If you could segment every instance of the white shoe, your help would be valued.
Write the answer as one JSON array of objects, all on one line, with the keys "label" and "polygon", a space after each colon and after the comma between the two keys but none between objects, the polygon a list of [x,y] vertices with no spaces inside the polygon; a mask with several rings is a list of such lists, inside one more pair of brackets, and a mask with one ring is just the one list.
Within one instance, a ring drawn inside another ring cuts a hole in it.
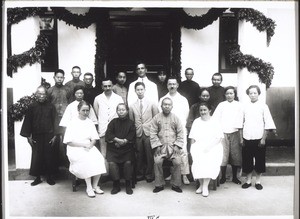
[{"label": "white shoe", "polygon": [[196,194],[202,194],[202,187],[201,186],[196,190]]},{"label": "white shoe", "polygon": [[208,188],[207,190],[203,190],[202,193],[203,198],[204,197],[208,197],[209,193]]},{"label": "white shoe", "polygon": [[88,190],[87,188],[86,192],[88,196],[88,197],[93,198],[95,197],[95,192],[92,190]]},{"label": "white shoe", "polygon": [[190,183],[190,182],[185,174],[182,179],[183,179],[183,183],[186,185],[189,185]]},{"label": "white shoe", "polygon": [[93,191],[97,194],[104,194],[104,191],[99,188],[101,187],[97,186],[96,188],[93,188]]}]

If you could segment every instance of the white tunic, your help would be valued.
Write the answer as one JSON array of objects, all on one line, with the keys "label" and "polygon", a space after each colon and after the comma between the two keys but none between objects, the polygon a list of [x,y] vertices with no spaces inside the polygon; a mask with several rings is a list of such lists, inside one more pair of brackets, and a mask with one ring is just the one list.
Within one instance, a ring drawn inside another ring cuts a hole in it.
[{"label": "white tunic", "polygon": [[[59,126],[67,127],[69,123],[72,119],[77,118],[79,113],[78,110],[78,105],[80,102],[76,100],[74,101],[68,105],[59,124]],[[88,117],[95,123],[93,124],[97,124],[97,117],[94,110],[93,109],[91,105],[90,107],[90,112]]]},{"label": "white tunic", "polygon": [[94,101],[94,107],[96,114],[98,117],[98,129],[99,135],[100,137],[104,137],[107,129],[108,124],[115,118],[119,117],[118,116],[116,112],[116,108],[119,103],[124,103],[122,97],[112,92],[110,98],[107,98],[103,91],[103,93],[97,96]]},{"label": "white tunic", "polygon": [[[89,177],[101,174],[106,172],[105,164],[104,159],[102,155],[94,145],[91,149],[87,149],[82,147],[76,147],[67,145],[67,154],[70,164],[69,171],[77,177],[83,179],[89,178]],[[93,122],[89,119],[82,120],[78,118],[74,118],[67,126],[63,143],[67,144],[70,142],[77,142],[88,143],[92,140],[100,139],[99,138],[97,131]]]},{"label": "white tunic", "polygon": [[213,117],[216,119],[218,119],[222,126],[222,128],[223,132],[229,134],[238,131],[237,127],[238,125],[239,124],[243,122],[243,110],[242,105],[238,101],[234,100],[230,102],[226,100],[218,104],[218,105],[214,112]]},{"label": "white tunic", "polygon": [[257,101],[254,103],[250,102],[246,104],[245,104],[243,112],[244,119],[244,123],[237,128],[243,128],[243,138],[247,139],[248,140],[257,140],[262,138],[264,133],[264,130],[275,130],[276,128],[268,106],[264,103],[259,101]]},{"label": "white tunic", "polygon": [[[216,179],[219,173],[222,160],[223,156],[223,148],[220,140],[224,137],[220,124],[216,120],[212,118],[207,121],[203,121],[200,117],[194,120],[189,136],[189,138],[195,139],[195,143],[191,145],[191,153],[193,161],[192,168],[192,172],[195,179],[204,178],[209,178]],[[206,153],[205,148],[208,148],[208,151]]]}]

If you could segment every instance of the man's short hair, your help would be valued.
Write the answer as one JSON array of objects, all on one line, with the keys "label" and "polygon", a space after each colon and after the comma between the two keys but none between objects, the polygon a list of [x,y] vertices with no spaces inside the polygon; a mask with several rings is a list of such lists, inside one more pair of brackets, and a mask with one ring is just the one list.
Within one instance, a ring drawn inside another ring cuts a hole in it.
[{"label": "man's short hair", "polygon": [[72,68],[72,72],[74,68],[78,68],[81,72],[81,68],[78,66],[73,66]]},{"label": "man's short hair", "polygon": [[185,73],[185,75],[188,70],[192,70],[194,73],[194,71],[191,67],[187,67],[189,68],[186,68]]},{"label": "man's short hair", "polygon": [[58,69],[54,72],[54,76],[55,76],[59,73],[63,74],[64,76],[65,74],[64,70],[60,69]]},{"label": "man's short hair", "polygon": [[173,102],[171,98],[169,97],[165,97],[162,101],[161,105],[162,104],[163,104],[165,100],[170,100],[172,103],[173,105]]},{"label": "man's short hair", "polygon": [[93,77],[93,74],[89,72],[88,72],[84,74],[84,78],[85,76],[89,76]]},{"label": "man's short hair", "polygon": [[145,84],[142,82],[136,82],[134,87],[136,90],[137,86],[138,86],[142,85],[145,89]]},{"label": "man's short hair", "polygon": [[178,79],[176,79],[178,78],[174,76],[170,76],[168,79],[169,82],[170,79],[175,80],[176,80],[177,83],[179,83]]},{"label": "man's short hair", "polygon": [[212,80],[214,76],[220,76],[221,77],[221,81],[223,81],[223,78],[221,73],[214,73],[212,76]]},{"label": "man's short hair", "polygon": [[124,73],[125,75],[126,76],[127,76],[126,73],[126,71],[120,70],[122,71],[117,71],[115,74],[116,79],[118,77],[120,73]]},{"label": "man's short hair", "polygon": [[111,81],[111,82],[113,81],[109,78],[107,77],[102,80],[102,85],[104,81]]},{"label": "man's short hair", "polygon": [[147,70],[147,67],[145,63],[146,62],[141,61],[137,61],[139,62],[136,62],[136,67],[141,64],[143,64]]}]

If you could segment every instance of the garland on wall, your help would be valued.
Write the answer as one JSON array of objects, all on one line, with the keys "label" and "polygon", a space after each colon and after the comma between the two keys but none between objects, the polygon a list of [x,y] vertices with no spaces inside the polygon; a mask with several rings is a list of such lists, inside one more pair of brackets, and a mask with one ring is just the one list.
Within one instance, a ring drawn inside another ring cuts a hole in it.
[{"label": "garland on wall", "polygon": [[21,121],[24,117],[29,106],[31,104],[36,101],[36,96],[37,95],[33,94],[30,96],[25,96],[20,99],[9,107],[7,117],[8,115],[8,133],[12,134],[13,132],[14,134],[13,127],[14,127],[13,125],[15,121]]},{"label": "garland on wall", "polygon": [[261,82],[265,84],[266,84],[266,88],[269,88],[271,84],[273,77],[274,73],[274,69],[271,63],[267,63],[262,60],[251,55],[244,55],[240,50],[240,46],[238,45],[233,45],[229,50],[229,58],[231,63],[236,65],[239,67],[243,68],[247,68],[249,72],[254,72],[258,74],[259,80]]},{"label": "garland on wall", "polygon": [[228,8],[210,8],[207,13],[200,16],[191,16],[187,14],[183,11],[183,12],[180,19],[181,19],[182,25],[184,28],[191,29],[199,30],[204,28],[211,24],[219,18],[227,9]]},{"label": "garland on wall", "polygon": [[[104,68],[108,55],[109,42],[108,15],[107,10],[92,8],[84,15],[79,15],[73,14],[64,8],[53,7],[52,10],[57,19],[65,21],[68,25],[72,25],[78,28],[86,28],[97,21],[96,36],[95,73],[96,71],[96,86],[100,86],[101,81],[105,77]],[[211,24],[222,15],[226,8],[212,8],[205,14],[201,16],[192,16],[188,15],[184,12],[179,16],[173,16],[172,39],[172,75],[176,76],[180,79],[181,63],[181,34],[180,27],[197,30],[202,29]],[[259,76],[260,81],[266,84],[268,88],[271,84],[274,72],[272,65],[250,55],[243,55],[239,49],[238,45],[231,49],[229,54],[231,62],[239,67],[246,67],[251,72],[257,72]],[[35,47],[19,55],[15,55],[8,58],[8,67],[15,71],[18,67],[22,67],[29,63],[31,65],[37,62],[41,62],[46,49],[49,43],[46,35],[40,34],[35,44]],[[230,9],[237,14],[238,19],[249,21],[260,31],[267,31],[268,44],[271,38],[274,34],[276,24],[271,19],[267,18],[261,13],[253,9]],[[15,24],[31,16],[35,16],[44,12],[46,8],[11,8],[7,10],[8,16],[8,25]],[[24,110],[17,110],[21,115]],[[22,98],[19,102],[24,102]]]},{"label": "garland on wall", "polygon": [[244,20],[247,22],[249,21],[258,31],[263,32],[261,31],[266,31],[267,35],[267,45],[269,46],[272,37],[275,33],[275,30],[276,24],[272,19],[268,18],[262,13],[257,10],[250,8],[232,8],[231,11],[234,12],[239,20]]},{"label": "garland on wall", "polygon": [[101,11],[96,9],[98,8],[90,8],[88,12],[83,15],[79,14],[74,14],[68,10],[62,7],[51,7],[51,9],[57,19],[60,20],[64,21],[66,24],[75,26],[77,29],[80,28],[88,28],[91,24],[96,22],[99,18],[99,11]]},{"label": "garland on wall", "polygon": [[18,66],[19,67],[23,67],[27,64],[31,65],[37,62],[41,63],[45,54],[47,48],[49,44],[49,40],[46,34],[41,33],[38,37],[35,43],[35,47],[34,47],[29,50],[17,55],[12,56],[7,59],[7,63],[8,69],[15,71],[17,71]]},{"label": "garland on wall", "polygon": [[47,10],[46,8],[34,7],[28,7],[22,8],[16,7],[18,8],[8,8],[7,11],[7,25],[17,24],[18,23],[23,20],[24,20],[29,17],[38,16],[42,14]]}]

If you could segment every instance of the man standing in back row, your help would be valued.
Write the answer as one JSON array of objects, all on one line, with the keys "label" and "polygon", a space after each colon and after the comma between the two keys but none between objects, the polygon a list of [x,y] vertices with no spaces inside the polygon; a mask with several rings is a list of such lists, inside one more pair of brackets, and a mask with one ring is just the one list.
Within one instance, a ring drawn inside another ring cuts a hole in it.
[{"label": "man standing in back row", "polygon": [[188,68],[185,70],[185,74],[186,80],[180,83],[180,85],[178,89],[178,92],[182,95],[188,100],[189,106],[190,107],[194,104],[198,102],[198,94],[200,90],[199,84],[191,79],[194,77],[194,72],[192,68]]},{"label": "man standing in back row", "polygon": [[145,93],[145,98],[152,102],[156,104],[158,103],[158,94],[157,85],[153,82],[148,79],[146,75],[147,71],[146,65],[143,63],[139,63],[136,67],[136,72],[138,76],[138,79],[135,81],[131,83],[130,82],[128,93],[128,106],[130,106],[138,100],[138,98],[135,92],[135,84],[138,82],[142,82],[144,83],[147,90]]},{"label": "man standing in back row", "polygon": [[[69,81],[64,85],[68,87],[71,93],[71,94],[73,94],[75,86],[79,85],[81,86],[85,86],[85,84],[81,79],[80,81],[81,72],[81,68],[78,66],[74,66],[72,67],[72,71],[71,73],[73,78],[71,78],[73,79]],[[74,95],[71,95],[70,100],[69,98],[69,103],[73,102],[75,100],[75,96]]]}]

